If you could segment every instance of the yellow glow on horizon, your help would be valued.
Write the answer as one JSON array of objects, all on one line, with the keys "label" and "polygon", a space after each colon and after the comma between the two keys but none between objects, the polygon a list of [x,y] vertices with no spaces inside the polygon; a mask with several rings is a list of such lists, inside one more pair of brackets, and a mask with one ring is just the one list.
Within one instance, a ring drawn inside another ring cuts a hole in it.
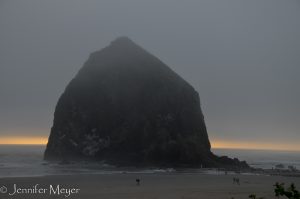
[{"label": "yellow glow on horizon", "polygon": [[47,137],[29,136],[11,136],[1,137],[0,135],[0,145],[46,145],[48,141],[48,139]]},{"label": "yellow glow on horizon", "polygon": [[214,149],[221,149],[219,148],[228,149],[248,149],[267,150],[276,150],[295,151],[300,151],[300,147],[299,144],[295,143],[289,143],[269,142],[249,141],[236,141],[216,140],[212,140],[211,143],[211,147]]},{"label": "yellow glow on horizon", "polygon": [[[300,147],[299,144],[295,143],[282,143],[270,142],[270,143],[254,141],[236,141],[218,140],[212,139],[211,142],[211,147],[214,149],[255,149],[260,150],[258,149],[265,150],[283,150],[296,151],[300,151]],[[0,145],[46,145],[48,141],[48,137],[36,136],[0,136]]]}]

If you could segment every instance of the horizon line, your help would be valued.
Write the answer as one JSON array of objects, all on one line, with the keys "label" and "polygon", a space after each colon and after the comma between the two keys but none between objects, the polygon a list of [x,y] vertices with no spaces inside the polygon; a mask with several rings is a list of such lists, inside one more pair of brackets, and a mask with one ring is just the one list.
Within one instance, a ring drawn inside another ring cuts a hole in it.
[{"label": "horizon line", "polygon": [[[211,139],[210,144],[211,142],[211,149],[225,149],[246,150],[258,150],[279,151],[291,151],[299,152],[300,148],[298,144],[292,143],[287,144],[278,142],[279,143],[273,143],[275,142],[270,143],[257,141],[245,142],[247,141],[233,141],[223,140]],[[0,135],[0,145],[21,145],[28,146],[32,145],[39,146],[46,146],[48,142],[48,137],[34,136],[9,136],[1,137]]]},{"label": "horizon line", "polygon": [[212,150],[218,149],[223,150],[246,150],[261,151],[274,151],[289,152],[300,152],[300,149],[280,149],[264,148],[240,148],[230,147],[232,148],[228,147],[211,147]]},{"label": "horizon line", "polygon": [[[211,150],[241,150],[245,150],[262,151],[273,151],[290,152],[300,152],[300,150],[296,149],[295,150],[291,149],[277,149],[261,148],[246,148],[226,147],[211,147]],[[0,144],[0,146],[45,146],[45,148],[47,144],[34,144],[36,143],[30,144],[31,143],[25,144],[15,144],[11,143],[13,144]]]}]

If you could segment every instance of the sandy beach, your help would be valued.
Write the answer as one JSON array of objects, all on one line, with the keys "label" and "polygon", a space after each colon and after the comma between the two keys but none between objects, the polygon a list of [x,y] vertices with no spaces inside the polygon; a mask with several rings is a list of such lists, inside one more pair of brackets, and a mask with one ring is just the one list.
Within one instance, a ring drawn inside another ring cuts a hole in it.
[{"label": "sandy beach", "polygon": [[[300,178],[292,177],[253,175],[221,175],[174,173],[150,174],[129,174],[125,174],[70,175],[35,177],[5,178],[1,179],[1,186],[5,186],[8,188],[7,193],[1,193],[0,198],[20,198],[24,199],[47,198],[75,198],[93,199],[97,198],[102,199],[197,199],[201,198],[208,199],[229,199],[233,197],[236,199],[248,198],[249,194],[255,193],[259,196],[270,198],[274,198],[273,185],[277,182],[283,182],[287,184],[294,183],[299,187],[300,185]],[[20,192],[27,192],[24,189],[32,188],[32,190],[34,192],[34,188],[44,190],[44,193],[19,193],[15,193],[14,186],[18,187]],[[234,177],[240,178],[240,185],[231,183]],[[135,183],[138,177],[141,181],[139,186]],[[59,195],[57,185],[59,185],[59,191],[64,192]],[[70,192],[64,190],[71,188]],[[14,195],[9,196],[9,193]]]}]

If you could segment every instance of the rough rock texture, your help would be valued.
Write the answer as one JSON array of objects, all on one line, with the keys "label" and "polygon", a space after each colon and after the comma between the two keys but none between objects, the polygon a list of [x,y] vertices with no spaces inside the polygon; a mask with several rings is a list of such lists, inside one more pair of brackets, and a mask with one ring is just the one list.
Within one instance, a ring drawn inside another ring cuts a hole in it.
[{"label": "rough rock texture", "polygon": [[69,84],[60,98],[57,104],[54,116],[54,122],[45,154],[45,159],[49,160],[58,159],[68,159],[87,158],[95,160],[104,160],[113,164],[131,166],[214,166],[247,167],[246,163],[224,157],[219,158],[212,154],[203,115],[200,106],[199,95],[194,88],[162,62],[126,37],[121,37],[112,42],[109,46],[99,51],[92,53],[82,68]]}]

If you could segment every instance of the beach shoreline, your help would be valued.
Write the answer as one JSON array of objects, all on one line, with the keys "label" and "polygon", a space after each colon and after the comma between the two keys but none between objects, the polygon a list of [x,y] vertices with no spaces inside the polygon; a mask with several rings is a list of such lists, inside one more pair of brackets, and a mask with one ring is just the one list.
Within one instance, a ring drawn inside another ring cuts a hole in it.
[{"label": "beach shoreline", "polygon": [[[105,174],[55,175],[35,177],[17,177],[1,178],[1,186],[6,186],[9,192],[13,193],[13,187],[16,186],[24,189],[33,187],[37,185],[41,188],[49,188],[50,184],[54,188],[58,186],[68,189],[79,189],[78,193],[71,194],[67,197],[63,194],[59,195],[50,195],[48,191],[44,194],[16,194],[6,198],[73,198],[79,198],[92,199],[96,198],[107,199],[130,199],[134,198],[181,199],[186,198],[193,199],[200,198],[215,199],[245,198],[254,193],[267,198],[274,198],[273,185],[277,182],[287,183],[286,184],[294,183],[300,187],[300,178],[296,177],[275,176],[261,175],[244,175],[238,174],[218,175],[214,175],[199,173],[179,173],[171,172],[169,173],[135,173]],[[233,178],[239,178],[240,184],[233,183]],[[137,185],[136,179],[140,179],[140,185]]]}]

